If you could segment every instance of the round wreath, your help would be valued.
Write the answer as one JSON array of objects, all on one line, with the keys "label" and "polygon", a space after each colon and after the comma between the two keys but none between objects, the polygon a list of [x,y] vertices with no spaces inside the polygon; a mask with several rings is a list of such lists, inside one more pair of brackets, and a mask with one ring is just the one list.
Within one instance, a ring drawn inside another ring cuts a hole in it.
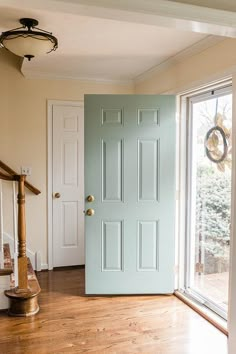
[{"label": "round wreath", "polygon": [[[205,149],[207,157],[213,162],[215,163],[219,163],[223,161],[226,157],[228,152],[228,144],[225,132],[224,131],[221,127],[217,126],[213,126],[207,133],[205,139]],[[212,138],[211,136],[215,133],[216,135],[218,131],[219,132],[222,138],[223,144],[223,150],[222,155],[218,158],[214,157],[217,156],[219,153],[218,145],[219,143],[217,139],[217,141],[214,145],[214,147],[211,151],[208,146],[210,145],[209,142]]]}]

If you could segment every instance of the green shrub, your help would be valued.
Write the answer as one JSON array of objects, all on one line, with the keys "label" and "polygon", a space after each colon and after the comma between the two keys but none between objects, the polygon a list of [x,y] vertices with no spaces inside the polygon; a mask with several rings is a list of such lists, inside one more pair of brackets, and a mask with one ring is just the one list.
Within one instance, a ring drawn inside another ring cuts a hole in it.
[{"label": "green shrub", "polygon": [[224,174],[215,168],[217,166],[208,167],[203,165],[198,168],[197,175],[196,206],[196,236],[202,246],[204,244],[205,252],[215,257],[223,257],[228,255],[229,244],[230,240],[230,227],[231,179],[230,171],[228,169]]}]

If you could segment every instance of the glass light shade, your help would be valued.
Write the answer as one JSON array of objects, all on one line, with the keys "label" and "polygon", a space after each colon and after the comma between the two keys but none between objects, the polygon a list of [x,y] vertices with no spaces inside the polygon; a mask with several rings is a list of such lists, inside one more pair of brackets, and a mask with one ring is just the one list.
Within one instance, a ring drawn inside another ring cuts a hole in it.
[{"label": "glass light shade", "polygon": [[54,43],[48,38],[44,36],[38,35],[33,35],[27,34],[23,36],[17,36],[14,34],[10,35],[9,34],[6,40],[5,38],[2,42],[5,48],[17,55],[23,57],[28,55],[32,56],[36,56],[44,54],[51,52],[54,48],[55,43]]}]

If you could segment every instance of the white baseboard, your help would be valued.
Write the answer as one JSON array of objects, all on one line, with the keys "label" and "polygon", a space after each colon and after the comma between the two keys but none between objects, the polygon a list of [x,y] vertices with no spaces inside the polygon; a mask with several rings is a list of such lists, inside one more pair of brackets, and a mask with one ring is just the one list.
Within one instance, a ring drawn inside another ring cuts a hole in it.
[{"label": "white baseboard", "polygon": [[4,310],[9,308],[9,299],[5,296],[4,291],[8,289],[10,289],[10,275],[5,275],[0,277],[0,310]]},{"label": "white baseboard", "polygon": [[41,265],[41,254],[39,251],[35,253],[35,268],[37,271],[41,271],[42,266]]},{"label": "white baseboard", "polygon": [[48,270],[49,269],[48,264],[44,263],[46,264],[42,263],[41,266],[41,270]]}]

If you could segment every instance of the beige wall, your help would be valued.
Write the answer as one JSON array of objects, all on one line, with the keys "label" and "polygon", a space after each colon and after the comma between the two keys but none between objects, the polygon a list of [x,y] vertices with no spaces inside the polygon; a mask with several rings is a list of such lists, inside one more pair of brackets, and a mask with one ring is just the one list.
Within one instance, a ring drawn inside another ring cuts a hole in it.
[{"label": "beige wall", "polygon": [[193,88],[230,75],[234,71],[236,71],[236,39],[226,39],[196,55],[193,55],[159,71],[152,73],[149,78],[140,82],[137,82],[135,88],[135,92],[140,94],[143,93],[147,94],[164,93],[179,93],[185,90]]},{"label": "beige wall", "polygon": [[[4,50],[0,50],[0,75],[1,79],[0,104],[1,108],[0,119],[0,159],[20,173],[20,166],[24,165],[32,167],[32,175],[28,180],[43,192],[39,196],[35,196],[27,192],[27,207],[26,211],[27,215],[27,229],[28,247],[34,251],[40,251],[42,256],[42,263],[47,265],[47,143],[47,100],[51,99],[64,100],[83,100],[84,94],[93,93],[132,93],[133,89],[132,85],[128,86],[95,83],[89,82],[80,82],[76,80],[28,80],[23,77],[19,70],[20,64],[20,59]],[[11,227],[7,226],[8,222],[6,222],[5,231],[11,233]],[[9,215],[5,214],[5,220],[9,219]]]}]

